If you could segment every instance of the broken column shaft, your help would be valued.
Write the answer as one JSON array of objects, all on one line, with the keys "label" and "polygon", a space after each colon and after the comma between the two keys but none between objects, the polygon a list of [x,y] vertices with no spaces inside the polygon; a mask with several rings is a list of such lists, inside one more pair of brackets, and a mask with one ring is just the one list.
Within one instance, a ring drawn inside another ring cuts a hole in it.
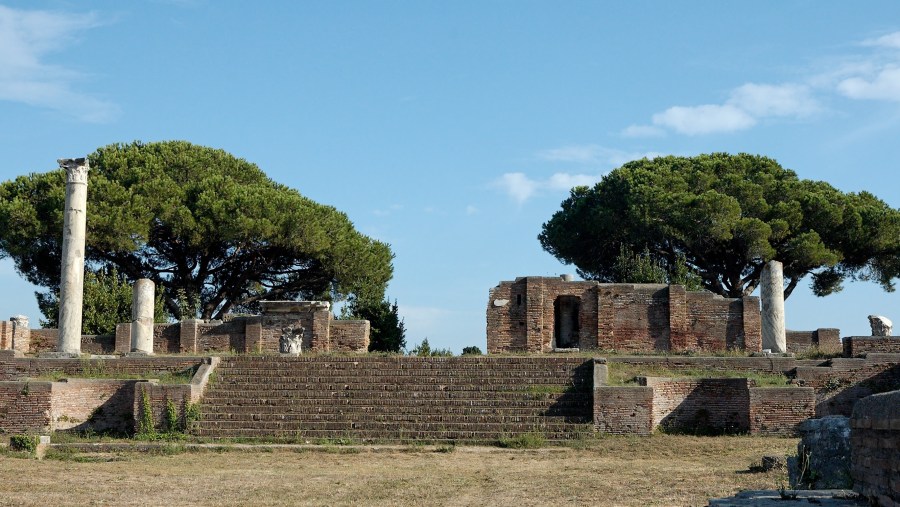
[{"label": "broken column shaft", "polygon": [[138,279],[133,286],[133,296],[131,334],[131,352],[153,354],[153,338],[155,295],[155,283],[148,279]]},{"label": "broken column shaft", "polygon": [[760,281],[761,297],[761,325],[762,345],[763,349],[769,349],[775,353],[786,353],[786,340],[784,302],[783,267],[782,263],[772,260],[765,265],[762,272]]},{"label": "broken column shaft", "polygon": [[64,354],[78,355],[81,351],[83,288],[85,256],[86,217],[88,162],[83,158],[58,160],[60,167],[66,170],[66,187],[62,251],[62,259],[59,307],[59,330],[57,352]]}]

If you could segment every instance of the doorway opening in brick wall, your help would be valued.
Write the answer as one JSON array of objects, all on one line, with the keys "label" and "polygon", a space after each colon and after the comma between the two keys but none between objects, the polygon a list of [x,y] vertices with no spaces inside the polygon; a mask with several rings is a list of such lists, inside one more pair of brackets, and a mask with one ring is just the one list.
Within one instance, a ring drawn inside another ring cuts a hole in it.
[{"label": "doorway opening in brick wall", "polygon": [[579,345],[579,334],[580,329],[579,324],[580,298],[576,296],[558,296],[554,303],[554,338],[553,349],[566,349],[577,348]]}]

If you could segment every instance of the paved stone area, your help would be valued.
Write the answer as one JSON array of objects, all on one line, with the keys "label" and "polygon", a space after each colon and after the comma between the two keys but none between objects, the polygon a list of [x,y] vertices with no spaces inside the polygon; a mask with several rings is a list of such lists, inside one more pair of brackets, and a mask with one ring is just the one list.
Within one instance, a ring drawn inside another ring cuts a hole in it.
[{"label": "paved stone area", "polygon": [[[731,498],[710,499],[708,507],[784,507],[814,505],[822,507],[849,507],[868,506],[867,502],[851,490],[790,490],[783,493],[787,496],[783,497],[779,490],[752,490],[741,492]],[[796,499],[789,495],[796,494]]]}]

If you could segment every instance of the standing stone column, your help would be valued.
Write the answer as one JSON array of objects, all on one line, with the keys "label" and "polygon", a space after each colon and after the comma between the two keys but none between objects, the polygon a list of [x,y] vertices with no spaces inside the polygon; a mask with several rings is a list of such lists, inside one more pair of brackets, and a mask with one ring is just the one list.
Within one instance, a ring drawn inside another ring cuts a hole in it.
[{"label": "standing stone column", "polygon": [[783,266],[781,262],[773,260],[767,263],[763,269],[760,282],[761,294],[761,305],[762,309],[761,322],[762,348],[777,353],[786,353],[786,343],[783,276]]},{"label": "standing stone column", "polygon": [[131,352],[153,354],[153,342],[155,298],[155,283],[148,279],[138,279],[133,286],[133,298],[131,332]]},{"label": "standing stone column", "polygon": [[62,252],[59,322],[59,334],[57,352],[68,355],[79,355],[81,350],[82,312],[85,250],[88,162],[83,158],[58,160],[60,167],[66,170],[66,188]]}]

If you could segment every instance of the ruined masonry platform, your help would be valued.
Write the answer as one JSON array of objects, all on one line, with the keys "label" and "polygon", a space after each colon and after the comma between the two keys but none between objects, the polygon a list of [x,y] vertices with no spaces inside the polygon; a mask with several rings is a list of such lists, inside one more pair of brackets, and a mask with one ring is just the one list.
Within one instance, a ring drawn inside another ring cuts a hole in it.
[{"label": "ruined masonry platform", "polygon": [[317,439],[350,438],[357,440],[382,440],[481,441],[527,433],[539,433],[549,440],[564,440],[592,434],[592,362],[583,358],[495,358],[336,357],[331,358],[239,356],[223,358],[216,371],[217,380],[210,385],[203,399],[197,435],[205,437]]}]

